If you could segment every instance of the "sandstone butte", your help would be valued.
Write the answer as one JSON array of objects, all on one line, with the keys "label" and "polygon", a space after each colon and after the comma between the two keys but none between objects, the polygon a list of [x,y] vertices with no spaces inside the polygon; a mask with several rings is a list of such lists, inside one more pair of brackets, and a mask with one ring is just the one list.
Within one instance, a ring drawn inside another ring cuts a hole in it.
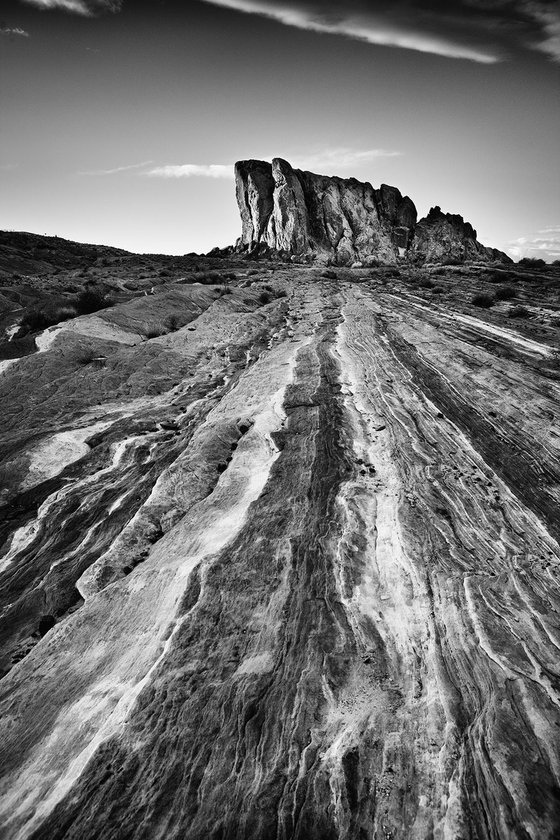
[{"label": "sandstone butte", "polygon": [[[435,266],[429,248],[423,266],[397,252],[429,243],[408,199],[351,182],[324,184],[323,201],[348,208],[346,189],[362,194],[351,236],[333,208],[319,234],[308,202],[300,203],[294,178],[308,197],[309,179],[278,162],[272,194],[268,167],[244,167],[243,241],[270,249],[260,260],[243,250],[222,256],[153,257],[22,234],[0,234],[0,480],[0,836],[5,840],[552,840],[560,836],[560,553],[559,268],[489,262],[472,233],[462,238],[478,261]],[[385,265],[350,269],[285,262],[277,251],[367,259],[366,229]],[[38,325],[37,300],[53,323]],[[297,200],[289,213],[286,183]]]},{"label": "sandstone butte", "polygon": [[405,258],[416,264],[471,260],[512,262],[503,252],[481,245],[471,224],[458,215],[443,213],[439,207],[432,208],[426,217],[418,221],[416,207],[408,196],[403,197],[398,189],[384,184],[378,189],[354,179],[323,176],[295,169],[285,160],[276,157],[271,163],[253,160],[241,161],[235,164],[236,194],[242,221],[242,235],[236,246],[239,251],[258,252],[264,246],[290,257],[338,265],[376,265],[380,261],[386,264]]}]

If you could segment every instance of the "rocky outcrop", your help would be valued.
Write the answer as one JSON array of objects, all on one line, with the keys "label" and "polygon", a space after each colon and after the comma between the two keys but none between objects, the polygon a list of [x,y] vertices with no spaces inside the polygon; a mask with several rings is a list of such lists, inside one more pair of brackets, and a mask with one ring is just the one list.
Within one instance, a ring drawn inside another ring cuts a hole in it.
[{"label": "rocky outcrop", "polygon": [[379,190],[357,180],[323,176],[294,169],[284,160],[277,158],[270,164],[260,161],[241,161],[235,167],[237,197],[242,219],[242,235],[237,247],[251,250],[263,243],[275,250],[292,256],[317,259],[322,262],[345,265],[358,261],[367,265],[376,261],[395,262],[397,255],[409,246],[416,221],[416,210],[411,200],[394,187],[383,185]]},{"label": "rocky outcrop", "polygon": [[389,263],[405,258],[418,262],[444,262],[451,260],[509,261],[505,254],[486,248],[477,242],[474,229],[460,217],[441,214],[440,208],[433,208],[427,218],[417,223],[417,210],[409,196],[403,196],[397,188],[383,184],[379,189],[353,179],[323,176],[292,168],[285,160],[276,157],[271,164],[253,160],[241,161],[235,164],[236,191],[242,222],[242,234],[236,250],[252,253],[272,249],[286,256],[338,265]]},{"label": "rocky outcrop", "polygon": [[483,261],[500,261],[511,262],[510,258],[498,250],[484,246],[477,241],[477,233],[470,223],[464,221],[462,216],[442,212],[439,205],[431,209],[426,217],[420,220],[416,226],[412,251],[419,261],[435,263],[463,262],[472,260]]}]

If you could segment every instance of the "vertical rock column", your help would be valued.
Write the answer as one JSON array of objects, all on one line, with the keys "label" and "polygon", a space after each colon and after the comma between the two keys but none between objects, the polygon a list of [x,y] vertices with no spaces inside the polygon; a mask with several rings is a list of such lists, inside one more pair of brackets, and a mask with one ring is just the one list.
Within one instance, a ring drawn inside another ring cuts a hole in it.
[{"label": "vertical rock column", "polygon": [[267,241],[279,250],[285,250],[293,254],[304,254],[309,248],[309,220],[302,186],[297,175],[288,162],[279,158],[275,158],[272,163],[272,176],[274,180],[274,207],[272,216],[269,223]]},{"label": "vertical rock column", "polygon": [[272,165],[263,161],[250,160],[237,162],[235,166],[236,196],[242,222],[241,244],[248,245],[265,241],[275,248],[274,240],[269,242],[266,236],[267,227],[273,210],[273,202],[274,180],[272,176]]}]

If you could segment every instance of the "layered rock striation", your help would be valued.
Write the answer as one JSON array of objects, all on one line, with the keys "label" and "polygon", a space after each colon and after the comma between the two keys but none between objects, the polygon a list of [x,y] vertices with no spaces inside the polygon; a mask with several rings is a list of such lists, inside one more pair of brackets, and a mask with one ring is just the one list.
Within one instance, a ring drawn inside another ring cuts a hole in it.
[{"label": "layered rock striation", "polygon": [[[433,297],[415,280],[383,283],[395,270],[322,272],[297,265],[253,268],[241,271],[229,288],[179,283],[53,327],[38,338],[39,351],[0,369],[0,478],[11,481],[11,493],[0,501],[0,837],[9,840],[480,840],[554,840],[560,835],[560,517],[560,382],[556,355],[558,296],[550,283],[537,308],[551,326],[546,333],[534,318],[514,324],[501,303],[492,310],[467,309],[462,296],[469,272],[437,271],[446,293]],[[173,327],[154,337],[153,325],[174,314]],[[531,289],[519,279],[518,300]]]},{"label": "layered rock striation", "polygon": [[355,179],[323,176],[295,169],[285,160],[276,157],[271,163],[253,160],[239,161],[235,166],[236,193],[242,221],[242,233],[236,249],[253,253],[269,248],[288,256],[347,266],[358,261],[366,266],[377,262],[394,263],[400,258],[407,258],[420,263],[427,261],[436,262],[476,260],[491,261],[498,259],[508,261],[507,255],[481,245],[476,238],[476,231],[459,216],[441,213],[440,207],[433,208],[426,218],[417,223],[417,212],[413,201],[394,187],[383,184],[379,189]]}]

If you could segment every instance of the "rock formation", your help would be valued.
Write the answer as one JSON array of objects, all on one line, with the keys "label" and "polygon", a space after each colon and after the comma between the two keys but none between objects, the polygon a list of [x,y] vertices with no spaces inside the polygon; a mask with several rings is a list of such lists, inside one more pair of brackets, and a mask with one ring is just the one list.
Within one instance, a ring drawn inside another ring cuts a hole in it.
[{"label": "rock formation", "polygon": [[[229,285],[171,267],[152,293],[129,291],[131,269],[126,262],[105,268],[119,300],[114,306],[52,326],[35,337],[38,350],[0,369],[0,609],[0,836],[5,840],[553,840],[560,834],[560,451],[558,347],[559,272],[547,283],[523,270],[511,276],[518,302],[540,318],[514,319],[508,300],[480,310],[469,302],[476,291],[494,292],[497,269],[439,268],[437,295],[427,269],[331,270],[235,259],[228,264]],[[385,192],[385,217],[406,221],[399,195]],[[137,266],[149,285],[149,259]]]},{"label": "rock formation", "polygon": [[417,212],[414,204],[408,196],[403,197],[397,188],[383,185],[378,189],[356,180],[322,176],[294,169],[284,160],[276,158],[271,163],[252,160],[238,162],[235,166],[236,193],[242,221],[242,234],[237,246],[240,251],[257,252],[263,245],[288,256],[338,265],[393,263],[404,256],[418,263],[428,262],[463,261],[473,259],[483,261],[510,260],[505,254],[482,246],[476,239],[476,231],[459,216],[445,215],[437,208],[433,208],[426,218],[417,223]]}]

